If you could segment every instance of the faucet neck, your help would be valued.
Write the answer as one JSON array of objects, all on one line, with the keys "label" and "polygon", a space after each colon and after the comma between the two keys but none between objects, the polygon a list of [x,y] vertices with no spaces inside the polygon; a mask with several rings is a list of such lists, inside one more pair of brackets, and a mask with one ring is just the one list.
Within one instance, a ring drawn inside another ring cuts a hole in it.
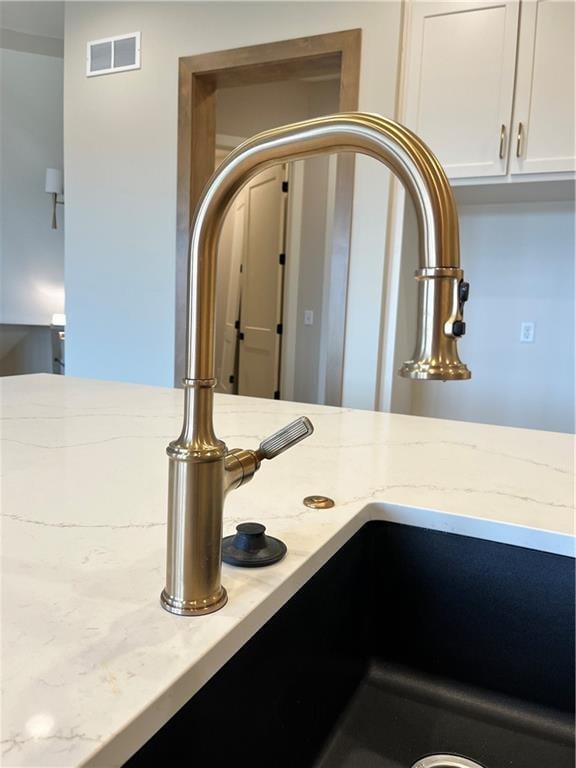
[{"label": "faucet neck", "polygon": [[186,381],[214,381],[215,371],[215,322],[217,247],[225,212],[236,194],[249,179],[269,166],[325,153],[355,152],[370,156],[384,163],[400,178],[414,201],[420,232],[420,269],[460,268],[457,213],[451,189],[445,173],[434,155],[414,133],[397,123],[374,114],[360,113],[343,113],[319,118],[263,132],[245,142],[229,155],[208,183],[195,212],[190,243],[186,364]]}]

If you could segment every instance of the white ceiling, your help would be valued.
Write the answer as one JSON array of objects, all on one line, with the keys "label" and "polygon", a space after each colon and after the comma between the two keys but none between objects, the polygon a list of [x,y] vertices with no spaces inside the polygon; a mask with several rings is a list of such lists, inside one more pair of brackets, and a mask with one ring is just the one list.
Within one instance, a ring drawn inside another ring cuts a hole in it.
[{"label": "white ceiling", "polygon": [[0,2],[0,26],[5,28],[24,33],[62,39],[64,38],[64,2],[38,1],[34,2],[25,0],[11,0]]}]

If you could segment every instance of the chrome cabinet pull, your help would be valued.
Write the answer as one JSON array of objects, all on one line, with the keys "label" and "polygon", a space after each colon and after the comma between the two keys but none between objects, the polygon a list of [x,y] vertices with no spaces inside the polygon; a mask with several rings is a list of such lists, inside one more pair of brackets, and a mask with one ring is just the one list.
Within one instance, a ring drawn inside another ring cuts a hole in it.
[{"label": "chrome cabinet pull", "polygon": [[505,155],[506,133],[506,125],[502,123],[501,128],[500,136],[499,151],[499,159],[503,159]]},{"label": "chrome cabinet pull", "polygon": [[517,134],[516,151],[516,158],[520,158],[522,153],[522,149],[523,127],[523,123],[519,121]]}]

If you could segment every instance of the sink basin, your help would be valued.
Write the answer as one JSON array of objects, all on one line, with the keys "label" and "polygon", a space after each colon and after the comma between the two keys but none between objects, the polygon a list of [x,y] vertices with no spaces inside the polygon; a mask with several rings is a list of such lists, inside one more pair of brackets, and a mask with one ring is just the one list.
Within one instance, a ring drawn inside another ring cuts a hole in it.
[{"label": "sink basin", "polygon": [[569,557],[389,522],[369,522],[125,765],[131,768],[180,763],[183,748],[194,766],[273,768],[410,768],[426,757],[441,755],[466,765],[464,758],[486,768],[574,768],[574,560]]}]

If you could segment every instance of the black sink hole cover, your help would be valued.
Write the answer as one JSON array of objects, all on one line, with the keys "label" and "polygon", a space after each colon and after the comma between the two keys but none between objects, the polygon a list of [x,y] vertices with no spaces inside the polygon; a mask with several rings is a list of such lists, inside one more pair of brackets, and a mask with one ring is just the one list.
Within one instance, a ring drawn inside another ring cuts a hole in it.
[{"label": "black sink hole cover", "polygon": [[222,553],[222,560],[228,564],[241,567],[261,567],[271,565],[281,560],[287,552],[287,546],[279,539],[265,535],[266,527],[260,523],[248,522],[240,524],[236,528],[237,534],[223,538]]}]

